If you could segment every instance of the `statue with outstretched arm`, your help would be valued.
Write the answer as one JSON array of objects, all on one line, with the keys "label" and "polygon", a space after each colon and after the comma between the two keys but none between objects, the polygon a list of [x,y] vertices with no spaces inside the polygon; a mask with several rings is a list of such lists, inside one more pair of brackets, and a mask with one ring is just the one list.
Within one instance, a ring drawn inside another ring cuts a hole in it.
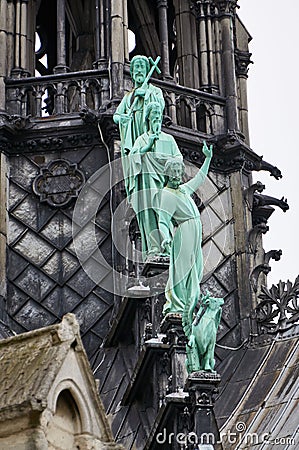
[{"label": "statue with outstretched arm", "polygon": [[[208,172],[212,156],[212,144],[209,148],[204,141],[202,150],[205,157],[204,163],[194,178],[182,185],[182,178],[185,168],[182,161],[174,158],[167,160],[165,167],[165,174],[167,182],[166,187],[163,188],[161,196],[159,216],[159,229],[162,236],[162,249],[170,251],[170,259],[169,276],[165,291],[166,301],[163,310],[163,314],[172,313],[183,313],[187,301],[197,302],[200,295],[200,282],[202,278],[203,271],[202,240],[202,228],[199,210],[191,196],[205,180]],[[175,226],[175,230],[173,236],[171,231]]]}]

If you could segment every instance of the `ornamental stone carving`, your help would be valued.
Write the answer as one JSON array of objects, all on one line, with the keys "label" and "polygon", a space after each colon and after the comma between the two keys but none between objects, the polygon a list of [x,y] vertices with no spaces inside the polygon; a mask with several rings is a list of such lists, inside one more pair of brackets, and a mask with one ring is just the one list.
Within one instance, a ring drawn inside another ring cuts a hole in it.
[{"label": "ornamental stone carving", "polygon": [[73,197],[77,197],[81,189],[85,182],[84,174],[77,168],[77,164],[68,162],[68,161],[61,159],[53,160],[45,167],[40,169],[40,173],[35,179],[33,183],[33,190],[35,194],[39,196],[41,202],[47,202],[50,206],[61,207],[67,205]]},{"label": "ornamental stone carving", "polygon": [[299,275],[293,284],[289,281],[285,282],[279,281],[278,285],[274,285],[269,289],[263,285],[262,291],[259,297],[261,301],[256,308],[253,316],[257,321],[259,333],[268,333],[273,334],[279,331],[285,331],[293,327],[295,323],[298,323],[299,317]]}]

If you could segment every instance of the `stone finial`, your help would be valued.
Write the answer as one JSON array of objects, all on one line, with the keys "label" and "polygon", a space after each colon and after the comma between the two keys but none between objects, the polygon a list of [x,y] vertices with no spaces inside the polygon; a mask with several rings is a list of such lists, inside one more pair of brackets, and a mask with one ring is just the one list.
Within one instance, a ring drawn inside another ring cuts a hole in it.
[{"label": "stone finial", "polygon": [[71,313],[67,313],[63,318],[57,330],[57,337],[58,335],[60,341],[62,342],[72,340],[77,336],[79,335],[80,331],[79,323],[78,323],[75,315]]}]

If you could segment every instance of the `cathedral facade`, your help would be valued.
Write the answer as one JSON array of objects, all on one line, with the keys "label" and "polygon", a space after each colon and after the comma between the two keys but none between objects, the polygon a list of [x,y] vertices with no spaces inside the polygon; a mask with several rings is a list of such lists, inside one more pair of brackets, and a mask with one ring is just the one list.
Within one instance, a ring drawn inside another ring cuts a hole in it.
[{"label": "cathedral facade", "polygon": [[[80,335],[103,403],[97,403],[96,414],[103,415],[102,404],[111,424],[102,419],[107,448],[116,448],[113,440],[127,449],[234,448],[275,449],[275,439],[281,439],[281,448],[291,448],[297,437],[295,414],[298,407],[297,357],[298,351],[298,281],[267,287],[267,277],[272,261],[280,258],[281,250],[264,251],[262,237],[268,230],[267,223],[276,206],[286,211],[288,204],[263,193],[265,186],[253,180],[253,173],[263,170],[278,180],[283,176],[273,162],[267,162],[250,147],[248,124],[247,81],[251,55],[249,49],[250,35],[237,13],[238,0],[56,0],[0,0],[0,151],[0,335],[4,340],[45,327],[53,330],[66,314],[73,313],[80,326]],[[162,320],[166,263],[163,259],[145,263],[136,256],[140,247],[140,232],[127,205],[120,161],[120,135],[113,116],[124,95],[132,89],[130,62],[135,55],[145,55],[155,60],[160,55],[160,75],[154,72],[150,82],[162,90],[164,99],[163,131],[174,137],[183,156],[189,178],[204,161],[200,149],[204,140],[214,147],[214,153],[207,181],[195,198],[202,220],[204,269],[201,289],[224,299],[215,353],[217,373],[199,383],[188,382],[185,367],[185,342],[179,317],[170,321]],[[215,437],[211,442],[181,443],[176,436],[192,433],[198,438],[205,433]],[[83,439],[77,448],[92,448]],[[89,371],[83,383],[92,383]],[[236,435],[235,442],[230,443],[232,433]]]}]

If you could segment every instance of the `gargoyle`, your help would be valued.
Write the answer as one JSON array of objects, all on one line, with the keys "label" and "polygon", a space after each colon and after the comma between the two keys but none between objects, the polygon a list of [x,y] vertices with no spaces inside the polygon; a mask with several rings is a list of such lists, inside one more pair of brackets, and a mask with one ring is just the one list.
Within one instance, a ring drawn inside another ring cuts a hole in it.
[{"label": "gargoyle", "polygon": [[285,213],[289,208],[289,206],[286,199],[283,196],[281,200],[273,197],[260,194],[254,193],[253,197],[252,216],[253,226],[263,223],[267,224],[268,219],[272,215],[275,210],[271,205],[280,207]]},{"label": "gargoyle", "polygon": [[257,182],[251,185],[247,188],[245,189],[244,193],[244,197],[247,203],[250,210],[252,211],[253,206],[254,202],[254,195],[256,191],[260,193],[265,189],[265,185],[263,184],[259,181],[257,181]]},{"label": "gargoyle", "polygon": [[289,208],[289,206],[287,202],[287,199],[283,197],[280,199],[278,199],[274,197],[256,193],[254,193],[253,200],[253,208],[257,208],[261,206],[271,205],[280,207],[285,213]]},{"label": "gargoyle", "polygon": [[281,171],[275,166],[261,159],[259,163],[260,164],[255,164],[255,168],[253,168],[257,171],[259,171],[261,170],[270,172],[270,175],[275,177],[278,180],[283,177],[282,176]]}]

